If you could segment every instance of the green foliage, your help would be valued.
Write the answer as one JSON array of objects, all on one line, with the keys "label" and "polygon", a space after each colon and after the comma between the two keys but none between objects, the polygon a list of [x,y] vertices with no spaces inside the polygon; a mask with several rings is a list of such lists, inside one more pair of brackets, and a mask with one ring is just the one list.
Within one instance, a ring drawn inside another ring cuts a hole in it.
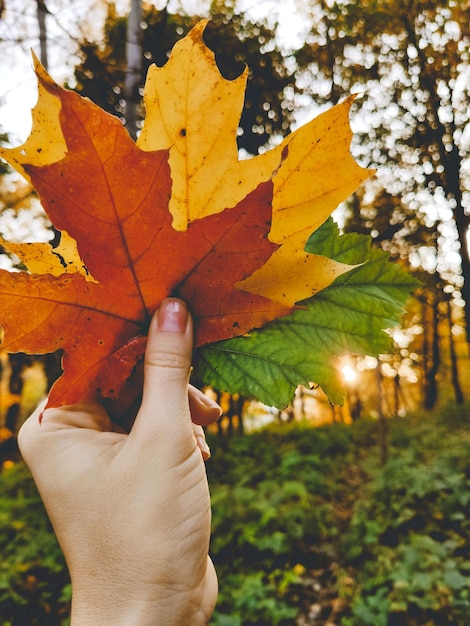
[{"label": "green foliage", "polygon": [[337,357],[351,353],[375,356],[390,349],[390,339],[384,330],[397,324],[410,293],[419,283],[398,264],[389,263],[387,252],[370,249],[370,238],[353,234],[339,235],[339,230],[331,218],[309,238],[306,248],[309,253],[322,254],[329,250],[332,259],[360,266],[337,278],[329,287],[301,303],[302,307],[290,315],[266,325],[261,332],[253,332],[248,336],[215,343],[201,349],[197,358],[198,371],[205,382],[219,389],[255,397],[267,404],[283,408],[290,402],[298,384],[318,383],[333,402],[341,404],[345,390],[337,369]]},{"label": "green foliage", "polygon": [[[312,623],[312,606],[317,611],[314,624],[325,625],[333,614],[337,626],[467,626],[470,613],[470,461],[469,406],[456,409],[449,407],[436,416],[430,415],[392,419],[389,424],[390,461],[383,469],[379,465],[379,423],[364,419],[350,426],[338,424],[315,429],[306,425],[274,425],[258,433],[231,438],[208,436],[213,455],[207,466],[213,506],[213,530],[211,550],[220,581],[220,596],[212,624],[216,626],[292,626],[297,623]],[[28,471],[20,464],[0,474],[0,537],[2,557],[0,568],[0,624],[7,626],[65,626],[70,589],[64,563]]]},{"label": "green foliage", "polygon": [[[470,523],[468,519],[470,500],[470,438],[464,430],[456,436],[448,433],[448,427],[422,424],[412,430],[399,423],[400,428],[395,431],[395,442],[403,451],[376,475],[366,491],[364,499],[357,507],[344,543],[345,562],[358,570],[357,584],[351,606],[352,617],[344,622],[345,626],[375,626],[379,624],[427,624],[430,618],[432,624],[465,626],[470,614]],[[448,437],[444,447],[438,437]]]},{"label": "green foliage", "polygon": [[303,601],[303,575],[308,569],[323,570],[331,565],[335,551],[332,543],[340,533],[342,523],[334,506],[335,497],[345,501],[348,468],[353,459],[353,431],[339,425],[333,428],[314,429],[308,428],[275,428],[229,441],[211,441],[213,456],[208,468],[213,508],[213,536],[211,550],[220,581],[219,600],[213,622],[216,626],[261,624],[268,625],[293,624]]},{"label": "green foliage", "polygon": [[0,476],[0,552],[2,556],[0,563],[0,623],[4,626],[64,626],[68,624],[69,602],[71,593],[68,575],[63,557],[45,513],[44,508],[27,469],[20,463],[13,467],[4,470]]},{"label": "green foliage", "polygon": [[[467,513],[470,503],[470,439],[468,406],[460,408],[446,407],[439,415],[390,420],[391,461],[383,468],[379,468],[379,430],[377,422],[363,420],[350,427],[338,425],[316,429],[294,426],[271,427],[264,432],[226,442],[211,441],[214,456],[208,467],[213,496],[214,524],[212,552],[219,575],[221,594],[213,624],[294,624],[296,620],[280,610],[296,609],[296,615],[307,613],[312,605],[321,606],[317,624],[326,624],[333,606],[344,603],[336,623],[346,626],[467,626],[470,613],[470,524]],[[261,586],[265,595],[260,599]]]}]

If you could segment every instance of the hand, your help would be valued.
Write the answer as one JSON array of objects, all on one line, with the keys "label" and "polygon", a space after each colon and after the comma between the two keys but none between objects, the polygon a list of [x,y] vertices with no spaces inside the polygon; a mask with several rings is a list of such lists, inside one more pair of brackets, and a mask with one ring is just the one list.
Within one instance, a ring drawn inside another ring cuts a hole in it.
[{"label": "hand", "polygon": [[217,420],[220,409],[193,388],[187,394],[192,348],[192,320],[183,302],[175,299],[166,299],[152,320],[146,349],[142,403],[129,434],[112,424],[106,411],[98,404],[82,404],[45,410],[41,425],[38,418],[41,407],[25,423],[19,432],[19,446],[36,482],[68,564],[72,582],[72,626],[148,626],[196,626],[207,623],[213,611],[217,595],[217,579],[212,562],[208,556],[211,515],[209,494],[203,459],[195,437],[203,436],[202,426],[192,424],[191,417],[199,424]]}]

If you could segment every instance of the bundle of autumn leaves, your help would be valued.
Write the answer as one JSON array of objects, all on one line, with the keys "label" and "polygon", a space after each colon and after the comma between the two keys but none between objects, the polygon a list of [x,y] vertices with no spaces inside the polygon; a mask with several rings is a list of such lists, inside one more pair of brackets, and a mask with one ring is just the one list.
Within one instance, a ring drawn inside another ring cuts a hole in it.
[{"label": "bundle of autumn leaves", "polygon": [[203,21],[176,45],[166,66],[149,68],[145,90],[146,121],[135,144],[119,120],[80,96],[57,86],[37,62],[39,93],[31,134],[21,147],[1,150],[1,156],[31,181],[50,220],[61,233],[60,244],[0,242],[5,249],[18,256],[26,270],[19,272],[0,271],[0,324],[3,330],[2,350],[38,354],[63,350],[63,373],[51,390],[48,406],[58,406],[86,399],[119,398],[131,384],[144,350],[148,321],[165,296],[183,297],[195,319],[195,373],[202,382],[230,392],[239,392],[278,406],[286,405],[298,384],[319,383],[335,402],[342,398],[335,360],[346,352],[377,354],[389,345],[383,329],[396,323],[402,305],[416,282],[381,253],[371,252],[369,239],[355,235],[341,236],[328,215],[370,175],[350,155],[351,132],[348,119],[351,97],[289,135],[279,146],[252,159],[238,159],[236,134],[243,103],[247,71],[231,82],[223,78],[203,38]]}]

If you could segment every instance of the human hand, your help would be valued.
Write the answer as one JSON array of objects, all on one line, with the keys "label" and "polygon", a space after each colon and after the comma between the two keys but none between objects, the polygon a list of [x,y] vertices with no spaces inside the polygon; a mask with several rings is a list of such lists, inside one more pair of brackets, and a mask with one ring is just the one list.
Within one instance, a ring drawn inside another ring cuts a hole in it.
[{"label": "human hand", "polygon": [[192,348],[192,321],[184,303],[175,299],[166,299],[152,320],[146,349],[142,403],[129,434],[113,425],[104,408],[96,403],[46,409],[41,425],[39,421],[40,408],[25,422],[18,436],[19,447],[32,473],[67,561],[72,581],[72,626],[148,626],[196,626],[207,623],[213,611],[217,595],[217,576],[208,554],[211,516],[209,493],[203,460],[195,435],[203,436],[202,426],[192,423],[191,416],[199,424],[215,421],[220,415],[219,409],[193,388],[187,395]]}]

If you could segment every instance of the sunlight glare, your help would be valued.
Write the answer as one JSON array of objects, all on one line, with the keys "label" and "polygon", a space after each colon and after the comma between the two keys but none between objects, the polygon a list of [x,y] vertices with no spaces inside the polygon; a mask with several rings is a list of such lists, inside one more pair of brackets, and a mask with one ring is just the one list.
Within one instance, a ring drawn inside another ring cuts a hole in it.
[{"label": "sunlight glare", "polygon": [[355,369],[349,364],[345,364],[341,369],[341,370],[343,377],[346,382],[354,382],[357,378],[357,373]]}]

